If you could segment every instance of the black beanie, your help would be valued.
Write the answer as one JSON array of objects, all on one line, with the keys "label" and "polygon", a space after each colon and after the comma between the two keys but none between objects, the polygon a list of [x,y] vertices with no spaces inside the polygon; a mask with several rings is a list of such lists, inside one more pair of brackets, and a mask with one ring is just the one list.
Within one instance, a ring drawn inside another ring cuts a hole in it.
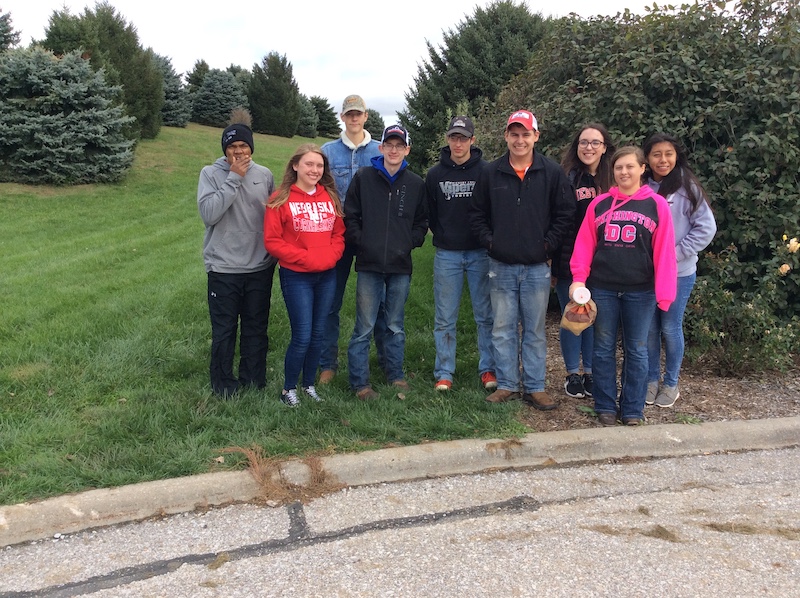
[{"label": "black beanie", "polygon": [[232,124],[225,128],[222,134],[222,146],[223,154],[225,154],[227,147],[232,143],[238,141],[242,141],[248,144],[252,154],[254,150],[253,134],[250,128],[243,124]]}]

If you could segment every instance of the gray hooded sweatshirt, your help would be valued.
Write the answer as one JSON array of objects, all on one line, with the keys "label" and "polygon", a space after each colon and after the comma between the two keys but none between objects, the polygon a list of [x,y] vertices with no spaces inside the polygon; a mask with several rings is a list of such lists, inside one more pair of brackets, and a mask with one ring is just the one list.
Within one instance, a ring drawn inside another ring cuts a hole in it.
[{"label": "gray hooded sweatshirt", "polygon": [[267,252],[264,246],[263,229],[266,202],[274,189],[274,179],[270,170],[252,162],[244,177],[230,171],[230,166],[225,158],[219,158],[212,164],[203,168],[199,179],[197,200],[199,211],[206,228],[203,246],[203,256],[207,272],[228,273],[248,273],[262,271],[276,262]]},{"label": "gray hooded sweatshirt", "polygon": [[[705,201],[701,202],[698,208],[694,210],[685,189],[682,188],[665,198],[670,207],[673,222],[677,263],[677,277],[684,277],[696,273],[699,252],[705,249],[712,241],[717,230],[716,222],[709,204]],[[654,192],[659,193],[660,183],[648,178],[648,185]]]}]

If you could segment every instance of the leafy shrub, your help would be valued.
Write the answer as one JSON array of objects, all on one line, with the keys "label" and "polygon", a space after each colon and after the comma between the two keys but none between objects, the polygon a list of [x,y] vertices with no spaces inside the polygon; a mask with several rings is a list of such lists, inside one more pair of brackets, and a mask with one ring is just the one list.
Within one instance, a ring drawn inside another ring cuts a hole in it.
[{"label": "leafy shrub", "polygon": [[[662,131],[678,136],[687,147],[692,166],[708,192],[719,228],[711,249],[715,257],[728,256],[725,269],[714,263],[720,284],[731,294],[732,302],[712,294],[713,306],[703,310],[703,317],[719,317],[717,324],[737,315],[726,313],[761,297],[770,299],[763,307],[772,314],[771,330],[800,313],[800,268],[791,269],[770,289],[776,268],[776,240],[800,232],[800,118],[800,5],[792,0],[765,3],[757,0],[742,0],[731,13],[724,9],[725,3],[710,2],[674,7],[653,7],[647,15],[634,15],[627,11],[612,17],[596,17],[586,20],[573,16],[555,22],[551,35],[541,42],[528,68],[504,89],[495,105],[478,122],[478,137],[489,155],[505,151],[501,135],[508,112],[525,107],[533,110],[539,119],[542,136],[536,147],[557,160],[582,122],[603,121],[617,143],[641,143],[651,132]],[[711,272],[710,258],[701,253],[699,275]]]},{"label": "leafy shrub", "polygon": [[124,115],[123,108],[115,102],[120,90],[107,84],[102,72],[96,72],[76,51],[59,58],[40,48],[27,50],[15,49],[0,54],[0,146],[0,181],[39,184],[72,184],[118,181],[132,164],[134,142],[125,137],[124,130],[134,119]]},{"label": "leafy shrub", "polygon": [[[780,321],[774,316],[774,306],[784,300],[786,281],[784,264],[768,272],[761,280],[758,289],[752,292],[732,292],[730,282],[742,268],[734,245],[718,253],[710,253],[707,257],[708,273],[698,278],[685,315],[685,330],[688,346],[687,357],[704,364],[723,376],[739,376],[771,369],[786,370],[793,364],[791,356],[800,337],[800,319],[796,316]],[[794,268],[800,267],[800,257],[795,253],[793,258]],[[776,261],[780,261],[779,252],[776,252]]]}]

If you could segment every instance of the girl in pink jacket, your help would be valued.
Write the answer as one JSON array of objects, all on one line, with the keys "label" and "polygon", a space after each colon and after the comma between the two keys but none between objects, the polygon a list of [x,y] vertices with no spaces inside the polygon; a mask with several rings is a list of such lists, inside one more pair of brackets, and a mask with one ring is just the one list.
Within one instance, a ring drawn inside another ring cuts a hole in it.
[{"label": "girl in pink jacket", "polygon": [[[677,277],[673,227],[669,206],[664,198],[642,185],[646,162],[642,150],[629,145],[616,151],[611,160],[616,187],[592,201],[579,230],[570,264],[574,282],[570,288],[570,298],[578,287],[588,286],[597,307],[597,316],[594,327],[593,367],[594,377],[594,407],[601,425],[614,426],[619,417],[624,425],[637,425],[644,422],[644,408],[647,389],[648,358],[647,345],[648,334],[655,307],[665,312],[675,299]],[[621,381],[621,393],[617,394],[616,352],[618,331],[621,326],[624,354]]]}]

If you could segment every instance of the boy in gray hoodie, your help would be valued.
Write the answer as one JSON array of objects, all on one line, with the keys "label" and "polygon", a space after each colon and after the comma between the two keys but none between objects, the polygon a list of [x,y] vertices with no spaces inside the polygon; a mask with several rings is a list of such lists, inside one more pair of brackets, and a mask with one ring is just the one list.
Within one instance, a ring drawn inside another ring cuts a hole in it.
[{"label": "boy in gray hoodie", "polygon": [[[208,301],[212,332],[210,379],[213,392],[223,397],[230,397],[243,386],[266,387],[266,357],[268,346],[267,331],[275,261],[265,250],[263,236],[265,205],[274,188],[273,175],[268,169],[253,162],[251,156],[254,149],[252,131],[245,124],[232,124],[222,132],[223,157],[201,170],[198,187],[198,208],[205,226],[203,255],[208,278]],[[233,375],[233,363],[240,322],[241,326],[238,378]]]}]

